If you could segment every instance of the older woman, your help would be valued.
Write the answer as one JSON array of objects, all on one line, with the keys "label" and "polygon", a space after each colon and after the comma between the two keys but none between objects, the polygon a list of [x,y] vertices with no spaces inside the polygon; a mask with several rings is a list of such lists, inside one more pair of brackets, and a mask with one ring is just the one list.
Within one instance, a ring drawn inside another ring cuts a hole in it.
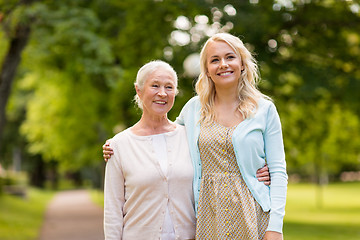
[{"label": "older woman", "polygon": [[167,118],[167,114],[173,105],[177,89],[177,74],[170,65],[161,61],[153,61],[144,65],[138,72],[135,84],[136,92],[136,102],[142,110],[141,119],[133,126],[119,133],[111,139],[111,143],[114,153],[106,167],[104,195],[105,193],[104,221],[105,239],[124,240],[157,239],[167,240],[178,239],[195,239],[195,216],[192,186],[193,176],[193,168],[186,138],[185,127],[172,122]]}]

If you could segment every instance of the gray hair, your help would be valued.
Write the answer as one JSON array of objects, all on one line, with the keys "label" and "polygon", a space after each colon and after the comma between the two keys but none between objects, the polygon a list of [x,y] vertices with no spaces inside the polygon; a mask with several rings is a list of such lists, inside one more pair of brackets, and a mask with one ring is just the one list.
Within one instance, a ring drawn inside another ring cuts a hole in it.
[{"label": "gray hair", "polygon": [[[145,83],[149,76],[150,75],[155,71],[159,69],[169,72],[175,81],[176,94],[178,92],[177,87],[178,78],[176,73],[172,66],[165,62],[161,60],[154,60],[147,63],[140,68],[137,74],[136,80],[134,84],[134,86],[141,90],[142,90]],[[140,109],[143,109],[143,105],[141,100],[138,95],[137,93],[134,98],[135,101],[137,105]]]}]

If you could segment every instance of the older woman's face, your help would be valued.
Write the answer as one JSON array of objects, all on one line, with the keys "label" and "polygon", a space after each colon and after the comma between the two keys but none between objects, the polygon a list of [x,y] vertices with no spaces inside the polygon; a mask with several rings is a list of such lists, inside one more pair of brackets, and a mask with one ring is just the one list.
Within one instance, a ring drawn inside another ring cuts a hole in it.
[{"label": "older woman's face", "polygon": [[150,114],[156,116],[163,116],[167,114],[173,106],[175,98],[177,85],[176,81],[173,77],[168,71],[161,69],[157,69],[148,76],[146,80],[142,89],[137,89],[137,92],[143,104],[143,113]]}]

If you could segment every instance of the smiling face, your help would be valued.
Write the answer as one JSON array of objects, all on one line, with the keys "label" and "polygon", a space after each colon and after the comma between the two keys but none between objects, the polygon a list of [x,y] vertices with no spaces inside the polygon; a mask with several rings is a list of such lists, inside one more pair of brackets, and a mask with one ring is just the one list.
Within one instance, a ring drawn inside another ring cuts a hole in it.
[{"label": "smiling face", "polygon": [[233,48],[224,41],[213,41],[208,43],[206,51],[206,60],[207,76],[213,80],[216,89],[225,88],[232,88],[236,89],[238,82],[240,78],[241,72],[244,68],[241,61],[241,56],[237,55]]},{"label": "smiling face", "polygon": [[171,73],[166,70],[159,68],[151,73],[147,78],[142,88],[140,90],[137,86],[136,89],[137,93],[142,103],[143,107],[143,114],[149,114],[153,117],[161,117],[165,116],[169,112],[172,107],[174,103],[176,92],[176,88],[177,86],[176,81]]}]

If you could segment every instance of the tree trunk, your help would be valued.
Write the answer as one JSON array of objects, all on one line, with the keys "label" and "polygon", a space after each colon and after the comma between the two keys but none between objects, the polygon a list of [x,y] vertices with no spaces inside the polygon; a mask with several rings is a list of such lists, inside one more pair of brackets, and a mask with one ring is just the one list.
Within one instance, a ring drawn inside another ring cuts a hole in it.
[{"label": "tree trunk", "polygon": [[45,170],[46,172],[46,164],[42,158],[42,156],[40,155],[35,155],[28,159],[31,163],[30,171],[28,171],[30,181],[30,185],[33,186],[40,188],[44,188],[45,187],[46,175]]},{"label": "tree trunk", "polygon": [[[1,143],[4,129],[6,121],[6,107],[11,91],[11,89],[16,72],[21,60],[21,54],[23,50],[27,44],[30,34],[31,28],[30,30],[31,21],[27,21],[26,23],[19,23],[15,28],[14,33],[9,40],[9,48],[6,54],[1,68],[0,77],[0,150],[2,145]],[[26,5],[31,4],[35,0],[23,0],[22,3]]]}]

